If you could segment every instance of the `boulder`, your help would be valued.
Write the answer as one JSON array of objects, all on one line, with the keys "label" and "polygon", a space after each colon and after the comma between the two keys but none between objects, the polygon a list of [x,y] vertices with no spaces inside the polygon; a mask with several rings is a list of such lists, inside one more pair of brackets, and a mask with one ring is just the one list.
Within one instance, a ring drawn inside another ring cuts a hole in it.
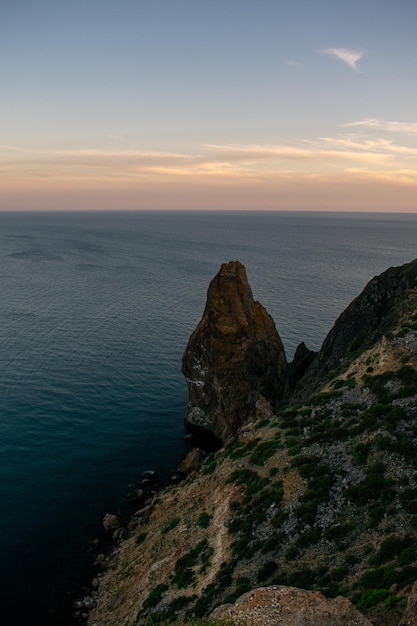
[{"label": "boulder", "polygon": [[254,418],[256,403],[260,395],[271,401],[277,400],[285,391],[287,363],[282,342],[271,317],[260,303],[255,301],[247,279],[245,267],[238,260],[223,264],[209,286],[206,304],[202,319],[190,337],[182,360],[182,369],[187,381],[189,397],[185,420],[189,428],[213,435],[223,442],[234,434],[241,425]]},{"label": "boulder", "polygon": [[417,626],[417,580],[413,586],[408,598],[406,609],[399,625],[400,626]]},{"label": "boulder", "polygon": [[193,448],[187,455],[178,468],[181,473],[188,474],[194,471],[199,467],[206,456],[206,453],[202,450],[198,448]]},{"label": "boulder", "polygon": [[313,591],[306,591],[292,587],[276,586],[265,588],[258,588],[243,595],[233,604],[227,604],[216,608],[210,615],[210,619],[223,621],[228,624],[235,624],[241,626],[365,626],[372,626],[370,622],[360,613],[348,599],[340,596],[332,599],[325,598],[321,593]]},{"label": "boulder", "polygon": [[121,523],[120,519],[117,515],[109,513],[107,513],[103,518],[103,525],[104,529],[107,534],[111,535],[113,534],[115,530],[119,529],[121,527]]}]

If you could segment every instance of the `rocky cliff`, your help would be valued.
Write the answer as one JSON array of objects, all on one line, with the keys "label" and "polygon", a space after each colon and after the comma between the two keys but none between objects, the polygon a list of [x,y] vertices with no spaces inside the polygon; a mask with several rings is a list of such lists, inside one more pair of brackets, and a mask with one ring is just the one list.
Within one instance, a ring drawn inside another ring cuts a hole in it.
[{"label": "rocky cliff", "polygon": [[[243,425],[228,437],[223,448],[200,459],[200,468],[191,468],[186,480],[159,493],[136,512],[127,526],[128,539],[117,544],[103,571],[99,571],[94,585],[99,587],[87,601],[94,606],[87,619],[90,626],[174,624],[218,624],[256,626],[299,623],[320,624],[371,624],[375,626],[417,626],[416,602],[417,558],[417,261],[375,278],[337,321],[318,356],[309,366],[312,356],[301,347],[298,362],[305,376],[295,388],[305,396],[296,405],[290,396],[272,412],[264,402],[257,402],[252,417],[244,412]],[[228,320],[239,315],[245,328],[248,315],[239,305],[224,309],[222,301],[218,306],[223,330],[231,324]],[[241,331],[235,343],[244,343]],[[213,320],[210,327],[218,332]]]},{"label": "rocky cliff", "polygon": [[202,319],[190,338],[183,357],[182,369],[188,383],[189,399],[185,419],[188,426],[214,434],[218,439],[225,441],[243,424],[254,416],[256,403],[260,395],[274,401],[283,394],[286,378],[287,363],[282,343],[271,317],[259,302],[254,301],[244,266],[237,261],[223,264],[209,286],[206,305]]},{"label": "rocky cliff", "polygon": [[298,385],[296,391],[293,395],[293,399],[299,400],[308,397],[314,390],[328,382],[334,375],[338,368],[341,372],[354,357],[369,348],[387,332],[398,323],[403,312],[401,303],[415,286],[417,271],[417,260],[399,267],[391,267],[379,276],[374,277],[366,286],[362,292],[345,310],[339,317],[325,339],[317,356]]}]

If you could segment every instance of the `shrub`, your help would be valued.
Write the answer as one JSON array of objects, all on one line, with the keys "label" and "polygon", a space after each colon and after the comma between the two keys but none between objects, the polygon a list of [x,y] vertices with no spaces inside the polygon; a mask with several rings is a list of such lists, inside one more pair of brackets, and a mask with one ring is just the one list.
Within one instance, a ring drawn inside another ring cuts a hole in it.
[{"label": "shrub", "polygon": [[391,585],[398,582],[400,577],[399,572],[394,569],[390,567],[380,567],[380,568],[369,570],[362,576],[361,580],[361,584],[364,588],[373,589],[382,589],[391,587]]},{"label": "shrub", "polygon": [[261,420],[260,420],[254,424],[254,429],[257,430],[262,428],[268,425],[269,424],[269,420],[265,418]]},{"label": "shrub", "polygon": [[162,617],[171,622],[175,615],[180,611],[186,606],[196,599],[195,595],[191,596],[181,596],[174,599],[169,605],[167,609],[164,613]]},{"label": "shrub", "polygon": [[224,599],[224,604],[234,603],[236,599],[251,589],[251,584],[249,578],[245,577],[239,577],[236,582],[236,589],[231,594],[227,595]]},{"label": "shrub", "polygon": [[135,540],[136,545],[140,545],[146,538],[147,534],[146,532],[141,532],[136,535]]},{"label": "shrub", "polygon": [[264,542],[261,548],[261,553],[265,554],[269,552],[276,551],[282,543],[285,537],[285,533],[274,533],[266,540]]},{"label": "shrub", "polygon": [[312,528],[302,533],[295,543],[294,545],[298,548],[307,548],[312,545],[316,544],[321,538],[321,530],[318,528]]},{"label": "shrub", "polygon": [[246,495],[249,496],[259,492],[268,481],[268,480],[261,477],[255,472],[251,470],[246,468],[247,469],[240,469],[233,472],[229,477],[226,482],[229,483],[235,483],[239,485],[243,485],[245,487]]},{"label": "shrub", "polygon": [[353,460],[356,465],[364,465],[366,462],[372,445],[368,442],[360,442],[354,446],[353,451]]},{"label": "shrub", "polygon": [[406,547],[410,546],[410,542],[409,538],[401,539],[395,536],[387,537],[382,543],[378,551],[375,556],[370,559],[370,564],[375,565],[379,565],[386,562],[392,560],[396,556]]},{"label": "shrub", "polygon": [[414,544],[404,548],[401,552],[398,557],[397,564],[400,567],[411,564],[417,560],[417,548]]},{"label": "shrub", "polygon": [[184,556],[177,560],[174,571],[172,582],[180,588],[185,588],[191,586],[196,580],[193,569],[201,559],[203,568],[207,565],[212,553],[212,548],[209,547],[207,540],[202,540]]},{"label": "shrub", "polygon": [[159,584],[151,591],[146,599],[143,604],[143,608],[146,609],[155,607],[160,601],[164,592],[169,588],[166,584]]},{"label": "shrub", "polygon": [[264,464],[266,460],[270,458],[276,451],[281,445],[280,441],[276,439],[271,439],[273,440],[266,441],[259,444],[253,452],[250,458],[250,462],[254,464],[260,466]]},{"label": "shrub", "polygon": [[395,497],[395,492],[392,486],[394,481],[389,478],[385,477],[385,464],[377,462],[369,467],[365,478],[362,482],[355,486],[348,487],[346,490],[347,497],[358,504],[365,504],[370,501],[379,499],[383,502],[388,503]]},{"label": "shrub", "polygon": [[297,468],[300,474],[303,478],[308,479],[315,471],[320,459],[316,456],[298,455],[292,459],[290,464],[292,468]]},{"label": "shrub", "polygon": [[376,504],[369,506],[368,513],[369,513],[368,528],[373,529],[377,528],[379,524],[383,519],[386,512],[386,507],[380,504]]},{"label": "shrub", "polygon": [[270,578],[274,573],[276,573],[278,566],[276,562],[274,561],[269,561],[259,570],[258,575],[258,580],[259,582],[263,582]]},{"label": "shrub", "polygon": [[363,592],[360,596],[356,603],[356,607],[361,611],[365,611],[373,607],[378,603],[387,599],[391,594],[388,589],[368,589]]},{"label": "shrub", "polygon": [[210,523],[211,517],[206,511],[202,512],[198,519],[197,523],[200,527],[205,529],[208,528],[208,527]]},{"label": "shrub", "polygon": [[317,509],[319,504],[329,500],[329,492],[333,484],[333,477],[326,466],[317,465],[314,470],[309,481],[308,486],[306,490],[299,499],[300,504],[295,512],[300,521],[306,524],[313,525]]},{"label": "shrub", "polygon": [[354,529],[353,525],[349,523],[345,523],[343,524],[338,524],[328,528],[326,530],[323,537],[329,541],[337,541],[345,539],[348,534]]},{"label": "shrub", "polygon": [[161,531],[162,534],[166,534],[171,530],[175,528],[179,523],[180,522],[180,518],[178,517],[172,517],[168,522],[165,527],[162,528]]}]

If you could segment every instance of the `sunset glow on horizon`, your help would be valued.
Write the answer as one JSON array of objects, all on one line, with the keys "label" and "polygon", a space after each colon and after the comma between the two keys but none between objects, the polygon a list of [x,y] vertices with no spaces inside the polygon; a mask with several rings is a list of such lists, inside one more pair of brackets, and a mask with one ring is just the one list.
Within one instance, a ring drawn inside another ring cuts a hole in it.
[{"label": "sunset glow on horizon", "polygon": [[320,2],[237,1],[205,3],[182,0],[175,2],[92,1],[59,6],[48,0],[36,4],[23,0],[1,10],[3,98],[0,143],[0,210],[184,209],[417,211],[417,83],[415,76],[417,5],[410,0],[339,3],[328,0]]}]

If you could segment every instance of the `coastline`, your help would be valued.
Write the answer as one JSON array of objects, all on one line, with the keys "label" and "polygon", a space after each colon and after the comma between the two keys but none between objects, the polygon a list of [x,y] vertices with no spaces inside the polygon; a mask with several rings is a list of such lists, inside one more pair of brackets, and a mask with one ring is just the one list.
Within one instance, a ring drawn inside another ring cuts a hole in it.
[{"label": "coastline", "polygon": [[219,449],[219,443],[212,437],[191,429],[183,438],[190,445],[189,449],[179,462],[176,472],[169,475],[161,470],[156,466],[143,471],[141,481],[129,484],[127,490],[124,494],[124,507],[116,507],[117,511],[104,513],[101,523],[100,534],[90,540],[90,564],[88,573],[83,585],[71,595],[71,604],[68,608],[68,619],[74,619],[79,623],[85,623],[88,617],[89,612],[96,607],[98,590],[100,580],[114,563],[123,547],[124,543],[138,531],[138,527],[147,522],[152,512],[153,506],[159,495],[168,491],[184,482],[192,472],[198,469],[206,457],[211,453]]}]

